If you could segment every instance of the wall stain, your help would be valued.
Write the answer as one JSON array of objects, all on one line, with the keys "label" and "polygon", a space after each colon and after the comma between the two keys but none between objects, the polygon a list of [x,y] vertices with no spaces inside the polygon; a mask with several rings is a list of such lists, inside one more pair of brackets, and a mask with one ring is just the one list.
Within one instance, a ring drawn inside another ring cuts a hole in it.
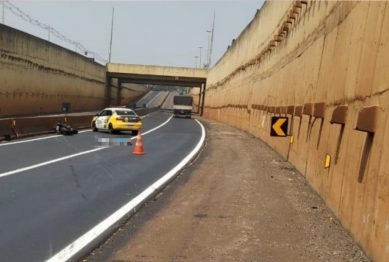
[{"label": "wall stain", "polygon": [[6,60],[8,60],[14,62],[23,63],[29,66],[29,67],[38,69],[38,71],[41,71],[53,74],[61,75],[73,78],[81,79],[81,80],[93,83],[104,85],[106,84],[106,82],[77,75],[76,74],[67,72],[63,70],[45,66],[34,62],[30,60],[13,55],[9,54],[5,54],[6,51],[2,50],[1,51],[1,56],[0,54],[1,59]]}]

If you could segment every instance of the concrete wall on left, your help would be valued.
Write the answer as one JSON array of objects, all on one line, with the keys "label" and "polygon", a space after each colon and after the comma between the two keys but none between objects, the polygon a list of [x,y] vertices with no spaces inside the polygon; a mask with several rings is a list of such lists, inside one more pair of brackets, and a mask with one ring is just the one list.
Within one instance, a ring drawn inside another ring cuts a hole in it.
[{"label": "concrete wall on left", "polygon": [[52,113],[61,112],[63,102],[71,102],[71,111],[93,110],[104,106],[105,78],[105,67],[91,60],[76,53],[49,42],[4,25],[0,25],[0,116]]},{"label": "concrete wall on left", "polygon": [[[102,109],[107,103],[107,94],[111,92],[106,89],[106,67],[99,64],[81,55],[44,40],[7,26],[0,24],[0,117],[10,116],[55,113],[61,112],[63,102],[71,102],[71,112]],[[127,100],[133,96],[140,96],[139,92],[130,93],[126,92]],[[112,91],[116,93],[116,89],[112,87]]]}]

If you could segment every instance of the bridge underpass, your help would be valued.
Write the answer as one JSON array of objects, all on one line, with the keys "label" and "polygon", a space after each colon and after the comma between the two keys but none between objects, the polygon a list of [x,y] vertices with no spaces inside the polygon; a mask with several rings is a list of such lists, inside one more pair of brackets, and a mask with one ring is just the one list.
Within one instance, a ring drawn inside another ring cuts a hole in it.
[{"label": "bridge underpass", "polygon": [[198,114],[201,116],[203,114],[205,94],[205,88],[207,79],[208,71],[204,69],[176,67],[169,67],[149,65],[143,65],[108,63],[106,66],[106,75],[107,79],[106,94],[107,100],[111,102],[112,88],[117,88],[116,97],[116,104],[121,104],[121,90],[123,89],[123,85],[127,83],[138,84],[145,84],[175,86],[195,88],[199,88]]}]

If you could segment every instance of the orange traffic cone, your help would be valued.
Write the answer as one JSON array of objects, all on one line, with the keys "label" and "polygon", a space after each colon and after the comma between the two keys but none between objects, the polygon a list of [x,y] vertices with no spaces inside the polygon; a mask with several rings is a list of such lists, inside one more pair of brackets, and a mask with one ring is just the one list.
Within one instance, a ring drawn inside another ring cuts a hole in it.
[{"label": "orange traffic cone", "polygon": [[142,141],[141,134],[141,133],[139,130],[135,146],[134,151],[133,153],[137,155],[143,155],[144,153]]}]

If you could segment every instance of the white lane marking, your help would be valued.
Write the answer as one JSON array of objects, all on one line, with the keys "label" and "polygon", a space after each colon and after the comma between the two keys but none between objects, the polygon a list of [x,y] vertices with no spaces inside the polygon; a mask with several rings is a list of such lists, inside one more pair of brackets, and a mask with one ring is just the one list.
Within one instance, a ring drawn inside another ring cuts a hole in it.
[{"label": "white lane marking", "polygon": [[[68,159],[76,157],[82,155],[109,148],[110,147],[100,147],[94,149],[81,152],[63,157],[47,161],[37,164],[22,168],[10,171],[4,173],[0,173],[0,177],[3,177],[11,175],[25,171],[37,168],[43,166],[51,164]],[[172,116],[165,121],[165,122],[158,126],[146,132],[142,133],[142,135],[147,135],[147,134],[156,130],[165,125],[171,120]],[[138,138],[136,137],[132,137],[131,140]]]},{"label": "white lane marking", "polygon": [[[32,142],[42,140],[53,138],[60,137],[64,136],[62,135],[51,135],[53,136],[49,136],[37,138],[25,140],[17,141],[13,142],[9,142],[2,144],[0,144],[0,148],[2,146],[5,146],[17,144],[29,142]],[[91,130],[89,129],[88,130],[84,130],[78,132],[80,133],[91,132]]]},{"label": "white lane marking", "polygon": [[[48,136],[31,139],[26,140],[22,140],[13,142],[10,142],[0,143],[0,147],[2,146],[6,146],[18,144],[23,143],[31,142],[48,139],[59,137],[61,137],[64,135],[51,135],[53,136]],[[91,132],[92,130],[90,129],[85,130],[79,131],[79,133]],[[143,118],[144,118],[155,112],[153,112],[146,115],[140,117]]]},{"label": "white lane marking", "polygon": [[129,212],[133,210],[153,193],[161,187],[187,164],[195,155],[201,148],[205,140],[205,130],[202,124],[196,119],[202,130],[202,135],[199,142],[193,150],[175,167],[136,197],[122,207],[76,240],[65,248],[45,262],[60,262],[69,260],[73,256],[105,231]]},{"label": "white lane marking", "polygon": [[104,148],[96,148],[94,149],[85,151],[71,155],[63,157],[48,161],[37,164],[30,166],[14,170],[3,173],[0,174],[0,177],[3,177],[18,173],[36,168],[54,163],[71,158],[82,155],[94,152],[99,150],[106,149]]},{"label": "white lane marking", "polygon": [[[150,130],[140,134],[145,135],[156,130],[165,125],[172,119],[173,115],[169,117],[165,122],[158,126]],[[131,138],[133,139],[137,138],[135,137]]]}]

